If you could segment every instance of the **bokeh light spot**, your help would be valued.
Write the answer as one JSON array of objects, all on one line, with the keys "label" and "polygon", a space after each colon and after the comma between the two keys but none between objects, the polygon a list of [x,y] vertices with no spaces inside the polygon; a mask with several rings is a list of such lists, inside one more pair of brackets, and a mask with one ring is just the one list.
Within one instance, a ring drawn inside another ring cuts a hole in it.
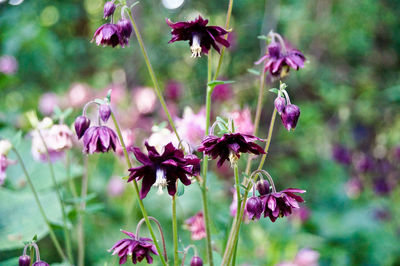
[{"label": "bokeh light spot", "polygon": [[48,7],[44,8],[40,16],[40,18],[42,25],[48,27],[54,25],[59,19],[59,13],[58,9],[54,6],[46,6]]},{"label": "bokeh light spot", "polygon": [[163,4],[165,8],[170,9],[175,9],[180,7],[184,2],[184,0],[162,0],[162,4]]}]

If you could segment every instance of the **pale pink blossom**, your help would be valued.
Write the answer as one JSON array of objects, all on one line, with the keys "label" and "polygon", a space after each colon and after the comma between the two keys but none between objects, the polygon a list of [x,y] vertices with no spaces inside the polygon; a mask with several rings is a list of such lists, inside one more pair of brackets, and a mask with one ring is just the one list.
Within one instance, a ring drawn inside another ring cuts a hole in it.
[{"label": "pale pink blossom", "polygon": [[178,134],[183,141],[188,143],[191,149],[196,149],[198,145],[200,145],[205,135],[205,121],[206,119],[205,114],[205,110],[203,107],[198,113],[194,113],[190,107],[185,107],[184,112],[182,118],[178,118],[175,120]]},{"label": "pale pink blossom", "polygon": [[276,265],[279,266],[317,266],[319,265],[318,261],[320,256],[319,252],[316,251],[311,249],[306,248],[299,250],[293,261],[285,261],[278,264]]},{"label": "pale pink blossom", "polygon": [[242,110],[235,111],[231,113],[230,112],[230,117],[233,119],[235,127],[235,132],[238,132],[244,134],[253,134],[254,128],[254,126],[252,120],[251,113],[250,109],[247,107]]},{"label": "pale pink blossom", "polygon": [[119,177],[112,177],[109,181],[107,185],[107,194],[112,197],[117,197],[122,195],[125,190],[126,186],[126,182],[125,182]]},{"label": "pale pink blossom", "polygon": [[87,85],[80,83],[76,83],[71,86],[71,87],[68,93],[67,98],[67,102],[66,104],[70,107],[80,108],[87,102],[88,102],[91,97],[90,89],[89,89]]},{"label": "pale pink blossom", "polygon": [[157,101],[157,97],[153,89],[148,87],[142,87],[144,88],[139,88],[135,90],[133,97],[134,103],[137,109],[140,114],[147,114],[152,113],[155,109]]},{"label": "pale pink blossom", "polygon": [[3,74],[10,75],[15,74],[18,68],[18,63],[14,56],[5,55],[0,57],[0,72],[5,73]]},{"label": "pale pink blossom", "polygon": [[187,229],[191,232],[191,239],[194,240],[200,240],[206,237],[206,233],[204,219],[203,212],[201,211],[196,214],[185,221],[185,225]]},{"label": "pale pink blossom", "polygon": [[0,154],[0,186],[3,185],[6,177],[6,171],[9,165],[14,164],[17,162],[13,160],[9,160],[6,155],[2,154]]},{"label": "pale pink blossom", "polygon": [[[126,147],[129,151],[129,148],[133,146],[135,141],[135,135],[133,131],[129,129],[125,130],[122,130],[122,136]],[[122,147],[120,143],[121,142],[117,142],[116,148],[116,152],[120,157],[124,156],[123,148]]]},{"label": "pale pink blossom", "polygon": [[59,100],[56,94],[54,93],[45,93],[40,97],[39,104],[39,109],[41,113],[45,115],[49,115],[53,114],[54,108],[57,106],[59,106]]}]

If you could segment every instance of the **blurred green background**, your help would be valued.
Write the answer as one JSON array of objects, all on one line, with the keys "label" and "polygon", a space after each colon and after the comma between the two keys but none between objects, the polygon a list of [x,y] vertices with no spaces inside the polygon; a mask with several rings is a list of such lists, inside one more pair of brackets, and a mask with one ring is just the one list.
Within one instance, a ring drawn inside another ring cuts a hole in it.
[{"label": "blurred green background", "polygon": [[[304,53],[307,59],[306,67],[297,72],[292,71],[286,82],[293,102],[301,108],[301,116],[296,131],[287,132],[278,119],[266,168],[273,176],[279,190],[289,187],[307,189],[303,211],[308,215],[291,219],[281,219],[274,223],[266,219],[243,225],[237,258],[239,265],[274,265],[280,262],[293,260],[299,249],[310,248],[319,252],[321,265],[400,265],[400,208],[399,180],[400,144],[400,34],[400,5],[398,1],[354,0],[262,1],[256,0],[234,1],[231,25],[231,47],[225,54],[220,77],[236,81],[230,88],[232,95],[227,101],[213,105],[213,115],[220,115],[238,108],[250,107],[254,116],[258,90],[258,77],[247,71],[265,51],[265,42],[256,38],[274,29]],[[149,135],[151,126],[166,120],[157,104],[151,112],[131,114],[136,111],[135,92],[152,85],[135,37],[131,38],[129,48],[101,48],[90,42],[94,31],[104,22],[102,12],[104,0],[88,0],[26,1],[12,5],[6,1],[0,2],[0,56],[13,56],[18,64],[16,70],[0,74],[0,136],[10,139],[19,129],[26,135],[18,146],[34,179],[58,236],[62,239],[61,221],[58,206],[51,200],[54,194],[46,164],[35,162],[30,153],[29,125],[23,113],[35,109],[40,117],[47,115],[46,107],[54,103],[63,109],[73,106],[73,113],[65,122],[70,125],[81,111],[85,100],[97,97],[105,97],[107,89],[114,88],[123,95],[116,106],[121,125],[135,129],[136,145],[141,145]],[[187,43],[167,44],[171,34],[165,18],[175,21],[187,20],[200,13],[214,25],[224,25],[228,1],[186,0],[176,9],[166,8],[181,1],[163,0],[146,0],[136,6],[134,12],[158,78],[163,88],[171,81],[179,82],[183,92],[180,99],[169,105],[180,118],[185,106],[191,106],[197,113],[204,104],[207,63],[206,55],[193,61]],[[93,195],[89,202],[85,217],[86,247],[86,265],[115,265],[118,260],[106,251],[122,236],[120,228],[133,232],[140,215],[131,186],[125,185],[125,193],[112,197],[107,190],[111,176],[123,177],[128,173],[123,159],[115,160],[112,154],[96,154],[88,158],[89,194]],[[14,265],[16,257],[22,254],[23,242],[38,234],[41,257],[50,263],[59,261],[20,169],[15,165],[9,167],[5,184],[0,189],[0,265]],[[215,162],[211,162],[210,203],[213,226],[213,239],[220,250],[230,221],[229,208],[233,178],[215,171]],[[180,248],[193,242],[205,254],[204,241],[191,241],[189,232],[183,228],[184,221],[201,209],[198,185],[193,183],[178,200]],[[169,196],[153,193],[144,200],[150,214],[160,220],[167,233],[169,254],[172,258],[172,231]],[[79,192],[83,167],[84,157],[79,145],[69,153],[70,173]],[[266,138],[274,95],[267,90],[278,84],[267,82],[259,137]],[[66,181],[65,160],[56,164],[57,179]],[[366,171],[360,170],[360,158],[371,157],[371,167]],[[72,225],[76,224],[76,214],[72,211],[68,214]],[[66,183],[63,194],[67,198],[72,196]],[[348,153],[352,161],[343,163],[342,156]]]}]

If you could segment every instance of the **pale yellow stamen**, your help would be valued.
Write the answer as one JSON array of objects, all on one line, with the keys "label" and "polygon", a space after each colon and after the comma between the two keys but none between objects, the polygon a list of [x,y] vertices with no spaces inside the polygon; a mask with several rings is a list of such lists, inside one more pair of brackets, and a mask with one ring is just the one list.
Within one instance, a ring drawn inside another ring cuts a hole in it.
[{"label": "pale yellow stamen", "polygon": [[201,57],[201,53],[202,49],[200,45],[200,37],[198,35],[194,35],[192,40],[192,44],[190,48],[191,48],[192,54],[191,56],[192,58]]}]

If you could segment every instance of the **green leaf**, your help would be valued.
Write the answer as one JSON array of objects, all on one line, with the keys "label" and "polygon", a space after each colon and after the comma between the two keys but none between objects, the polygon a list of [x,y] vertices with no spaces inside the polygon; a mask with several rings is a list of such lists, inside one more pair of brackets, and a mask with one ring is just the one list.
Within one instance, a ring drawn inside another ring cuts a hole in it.
[{"label": "green leaf", "polygon": [[32,241],[36,242],[38,239],[37,235],[36,233],[32,239]]},{"label": "green leaf", "polygon": [[268,36],[264,35],[260,35],[256,37],[259,39],[268,41]]},{"label": "green leaf", "polygon": [[261,72],[255,69],[247,69],[248,72],[257,76],[260,76],[261,74]]},{"label": "green leaf", "polygon": [[183,184],[180,182],[178,182],[177,195],[179,197],[183,195],[184,195],[185,188]]},{"label": "green leaf", "polygon": [[226,81],[220,80],[212,80],[214,81],[210,81],[207,85],[210,87],[215,87],[216,85],[227,84],[234,83],[235,81],[230,80]]},{"label": "green leaf", "polygon": [[97,195],[96,193],[92,193],[83,198],[79,197],[76,198],[66,199],[65,202],[71,204],[75,204],[85,202],[87,202],[95,198]]},{"label": "green leaf", "polygon": [[105,208],[103,203],[96,203],[94,204],[88,205],[86,208],[86,212],[89,213],[93,213],[103,210]]},{"label": "green leaf", "polygon": [[11,143],[13,146],[14,147],[20,146],[18,145],[20,144],[22,137],[22,131],[18,131],[14,137],[12,138]]},{"label": "green leaf", "polygon": [[273,88],[269,89],[269,91],[274,93],[277,94],[279,93],[279,90],[276,88]]}]

